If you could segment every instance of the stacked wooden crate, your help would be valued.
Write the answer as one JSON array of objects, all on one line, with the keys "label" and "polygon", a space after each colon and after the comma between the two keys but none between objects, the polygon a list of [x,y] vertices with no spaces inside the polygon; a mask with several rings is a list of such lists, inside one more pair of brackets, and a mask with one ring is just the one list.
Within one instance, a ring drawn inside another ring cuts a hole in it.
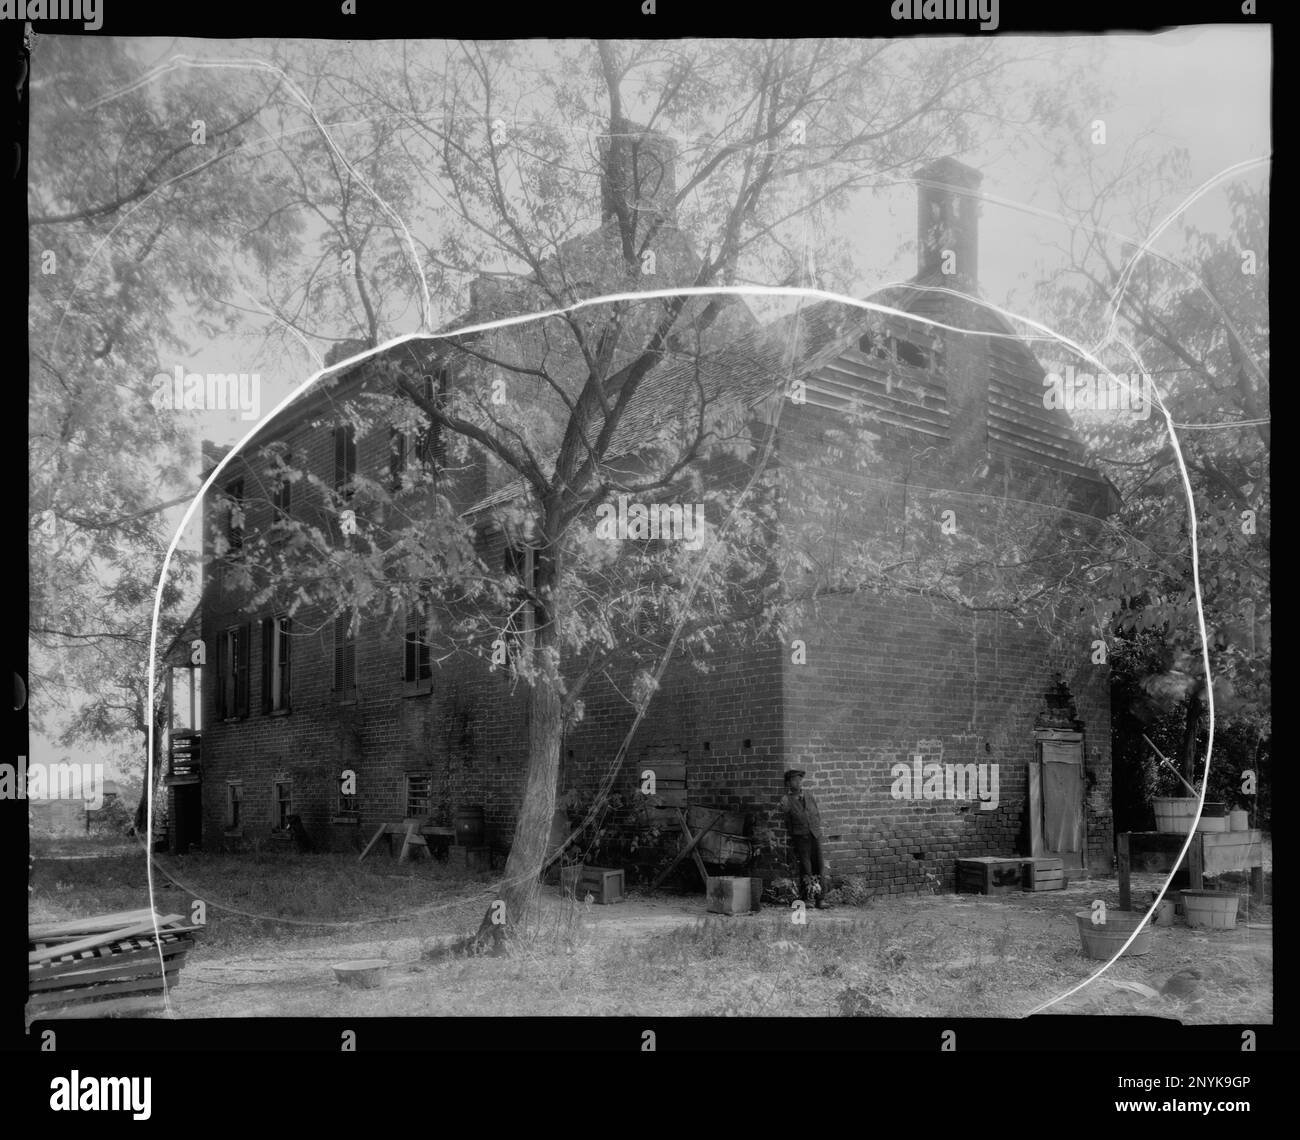
[{"label": "stacked wooden crate", "polygon": [[488,846],[465,846],[454,844],[447,847],[449,865],[465,869],[471,872],[490,871],[492,849]]},{"label": "stacked wooden crate", "polygon": [[1064,889],[1066,882],[1064,871],[1064,860],[1060,858],[1034,858],[1024,860],[1024,890],[1032,892]]},{"label": "stacked wooden crate", "polygon": [[967,891],[987,895],[996,895],[1021,891],[1023,887],[1022,865],[1026,860],[1019,858],[995,857],[976,857],[957,859],[957,888],[959,892]]},{"label": "stacked wooden crate", "polygon": [[163,992],[164,981],[169,988],[178,984],[187,952],[193,948],[196,926],[186,925],[182,915],[159,916],[147,909],[36,925],[29,928],[28,1010],[42,1017],[62,1006],[94,1003],[78,1016],[90,1016],[103,1011],[104,999],[146,998]]},{"label": "stacked wooden crate", "polygon": [[603,868],[584,865],[575,865],[562,868],[562,891],[582,901],[589,892],[595,903],[607,905],[623,901],[625,897],[625,878],[623,869]]},{"label": "stacked wooden crate", "polygon": [[729,915],[743,914],[760,910],[763,882],[760,877],[725,877],[709,877],[706,894],[706,908],[708,912]]}]

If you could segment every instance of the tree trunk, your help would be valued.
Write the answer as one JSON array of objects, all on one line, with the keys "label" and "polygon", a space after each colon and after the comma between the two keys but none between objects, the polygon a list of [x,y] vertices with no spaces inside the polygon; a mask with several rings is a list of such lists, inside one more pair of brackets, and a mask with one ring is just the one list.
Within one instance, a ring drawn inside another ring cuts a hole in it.
[{"label": "tree trunk", "polygon": [[[539,678],[530,691],[529,759],[522,801],[506,868],[501,900],[505,905],[503,917],[498,908],[490,907],[477,936],[480,945],[490,939],[495,943],[520,936],[534,917],[540,889],[540,878],[547,852],[555,806],[561,744],[561,699],[550,677]],[[493,919],[505,918],[504,924]]]},{"label": "tree trunk", "polygon": [[[533,604],[527,641],[534,665],[534,679],[529,691],[529,760],[500,901],[505,903],[503,916],[495,903],[489,907],[474,939],[479,949],[502,947],[504,941],[520,937],[535,916],[541,875],[547,854],[556,801],[563,728],[558,621],[555,604]],[[551,585],[558,577],[557,559],[542,561],[534,580],[535,595],[554,603]]]}]

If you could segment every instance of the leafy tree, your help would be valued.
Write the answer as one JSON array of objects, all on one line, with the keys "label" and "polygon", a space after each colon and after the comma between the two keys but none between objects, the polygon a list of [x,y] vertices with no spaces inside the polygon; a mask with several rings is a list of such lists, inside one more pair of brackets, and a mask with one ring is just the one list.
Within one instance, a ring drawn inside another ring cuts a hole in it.
[{"label": "leafy tree", "polygon": [[[269,264],[295,233],[288,217],[272,213],[277,191],[273,178],[249,178],[258,123],[275,83],[256,78],[233,88],[228,76],[202,71],[141,85],[139,49],[125,41],[52,36],[39,42],[33,57],[29,174],[31,375],[29,413],[31,463],[29,544],[31,701],[34,728],[54,732],[65,745],[87,740],[132,741],[142,758],[149,717],[146,698],[153,596],[169,534],[162,511],[193,496],[193,422],[182,410],[158,406],[155,376],[186,351],[195,324],[207,336],[237,318],[223,298],[238,293],[237,265]],[[188,577],[184,572],[165,583],[163,620],[174,620]],[[240,237],[242,223],[261,212],[266,222]]]},{"label": "leafy tree", "polygon": [[[569,309],[587,296],[644,290],[648,252],[668,284],[707,287],[807,272],[807,250],[830,245],[822,232],[805,239],[810,211],[844,209],[851,191],[972,143],[984,124],[1017,108],[1012,57],[988,44],[888,45],[823,41],[719,44],[463,44],[415,58],[385,59],[363,74],[317,71],[338,102],[382,107],[391,119],[376,137],[400,150],[368,150],[363,161],[396,182],[408,168],[439,205],[423,262],[452,277],[476,279],[474,317],[564,309],[521,329],[434,339],[370,365],[375,392],[340,404],[359,434],[390,423],[406,438],[435,435],[445,453],[407,466],[396,485],[359,475],[342,494],[274,450],[253,461],[262,482],[246,494],[269,499],[278,482],[303,486],[325,510],[281,523],[275,536],[252,536],[222,572],[261,605],[272,598],[318,623],[344,612],[399,613],[437,608],[438,655],[509,646],[509,666],[528,691],[529,757],[504,896],[512,929],[529,915],[552,821],[562,728],[582,713],[582,687],[618,658],[632,663],[632,703],[643,712],[669,648],[703,659],[729,637],[752,638],[775,630],[785,603],[874,584],[930,593],[935,583],[866,564],[852,581],[806,565],[793,589],[767,553],[781,479],[763,464],[765,440],[739,399],[783,394],[789,367],[763,353],[796,326],[780,325],[755,352],[767,361],[748,393],[730,391],[716,379],[728,345],[749,321],[724,294],[640,299]],[[385,338],[391,326],[372,317],[411,283],[406,234],[383,209],[347,201],[328,214],[326,253],[350,249],[368,285],[352,333],[362,344]],[[725,540],[707,561],[652,543],[615,552],[593,526],[593,514],[622,496],[702,502],[713,531],[725,526]],[[518,555],[508,573],[490,565],[472,523],[445,489],[457,482],[499,495],[494,517]],[[949,604],[981,604],[958,585],[978,568],[947,561],[931,577],[950,579]],[[664,184],[656,136],[697,141],[679,148],[676,185]],[[1022,566],[1003,575],[999,605],[1022,605],[1032,591],[1017,588]],[[443,397],[418,377],[448,365],[457,379]],[[674,404],[653,415],[665,368],[674,373]],[[866,463],[867,436],[850,426],[843,442]],[[603,221],[588,206],[597,177],[605,182]],[[319,195],[338,172],[317,163]],[[510,398],[494,402],[493,380],[503,375]],[[1060,111],[1038,99],[1034,113],[1051,120]],[[343,511],[353,511],[357,533],[344,532]]]},{"label": "leafy tree", "polygon": [[[1162,223],[1188,190],[1187,155],[1141,146],[1129,150],[1117,171],[1086,170],[1082,182],[1092,188],[1081,206],[1068,205],[1072,222],[1066,267],[1042,289],[1060,327],[1085,344],[1097,342],[1096,330],[1106,330],[1099,355],[1114,372],[1149,374],[1174,420],[1181,463],[1158,407],[1147,422],[1123,415],[1079,415],[1079,424],[1125,500],[1118,522],[1129,537],[1098,584],[1124,680],[1120,691],[1133,725],[1148,725],[1190,782],[1208,735],[1208,691],[1193,579],[1192,530],[1184,487],[1184,473],[1192,495],[1201,593],[1220,744],[1250,739],[1246,752],[1266,755],[1271,723],[1268,335],[1268,201],[1266,188],[1249,172],[1219,190],[1231,220],[1227,234],[1205,233],[1188,223],[1165,229]],[[1145,249],[1113,227],[1130,210],[1137,221],[1126,230],[1165,235]],[[1115,749],[1138,763],[1150,750],[1130,733]],[[1171,716],[1179,722],[1173,740],[1164,736]]]}]

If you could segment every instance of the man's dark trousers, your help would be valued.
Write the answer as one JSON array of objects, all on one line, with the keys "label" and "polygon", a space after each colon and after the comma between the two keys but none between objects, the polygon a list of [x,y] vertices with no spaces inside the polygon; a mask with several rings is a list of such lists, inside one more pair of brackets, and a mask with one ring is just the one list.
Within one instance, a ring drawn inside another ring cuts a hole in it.
[{"label": "man's dark trousers", "polygon": [[817,836],[810,834],[790,836],[799,868],[799,886],[800,896],[806,903],[815,901],[808,896],[812,895],[812,876],[816,875],[820,880],[823,899],[829,886],[823,873],[823,867],[820,841]]}]

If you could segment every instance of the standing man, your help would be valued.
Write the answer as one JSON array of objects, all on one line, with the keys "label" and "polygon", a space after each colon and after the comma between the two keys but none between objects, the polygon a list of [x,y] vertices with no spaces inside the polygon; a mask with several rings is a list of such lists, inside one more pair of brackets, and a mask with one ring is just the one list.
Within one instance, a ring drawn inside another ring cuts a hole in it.
[{"label": "standing man", "polygon": [[819,809],[815,796],[810,792],[803,791],[802,784],[806,771],[793,768],[785,772],[786,793],[781,800],[781,808],[786,813],[787,825],[798,864],[800,897],[804,902],[813,901],[816,909],[829,909],[824,897],[829,887],[823,872],[822,847],[822,829]]}]

